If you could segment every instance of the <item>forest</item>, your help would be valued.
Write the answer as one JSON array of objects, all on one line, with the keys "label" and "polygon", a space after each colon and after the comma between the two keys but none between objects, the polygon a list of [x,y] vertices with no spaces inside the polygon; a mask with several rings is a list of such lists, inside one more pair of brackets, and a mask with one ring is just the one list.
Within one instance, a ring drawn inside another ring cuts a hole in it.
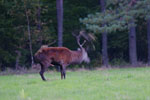
[{"label": "forest", "polygon": [[72,50],[77,50],[78,46],[75,38],[71,33],[78,33],[83,30],[85,31],[85,35],[90,37],[90,38],[85,46],[91,60],[91,62],[89,65],[71,66],[71,68],[78,67],[93,67],[126,66],[138,66],[142,64],[150,65],[150,4],[149,0],[85,0],[34,0],[0,0],[0,70],[3,71],[9,68],[15,69],[26,68],[30,68],[34,63],[34,55],[37,50],[43,45],[47,45],[51,47],[55,47],[60,46],[66,47]]}]

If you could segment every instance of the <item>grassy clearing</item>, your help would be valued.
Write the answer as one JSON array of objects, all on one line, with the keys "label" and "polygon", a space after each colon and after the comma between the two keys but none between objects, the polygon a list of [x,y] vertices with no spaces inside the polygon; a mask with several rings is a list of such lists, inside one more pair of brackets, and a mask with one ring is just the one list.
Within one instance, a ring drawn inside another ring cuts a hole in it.
[{"label": "grassy clearing", "polygon": [[46,73],[46,78],[49,79],[47,82],[43,82],[38,74],[15,75],[1,76],[0,77],[0,100],[150,100],[150,68],[128,68],[124,69],[117,69],[103,70],[85,71],[67,72],[67,79],[65,80],[60,80],[60,73],[54,72]]}]

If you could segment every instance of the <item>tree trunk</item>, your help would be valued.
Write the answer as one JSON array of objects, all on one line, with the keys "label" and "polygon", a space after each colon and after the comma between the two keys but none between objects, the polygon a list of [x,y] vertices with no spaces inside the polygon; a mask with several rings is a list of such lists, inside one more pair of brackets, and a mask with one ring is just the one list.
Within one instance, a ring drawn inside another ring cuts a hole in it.
[{"label": "tree trunk", "polygon": [[105,67],[108,67],[108,58],[107,45],[107,33],[105,32],[103,33],[102,34],[102,62]]},{"label": "tree trunk", "polygon": [[21,55],[21,52],[18,50],[16,50],[17,55],[16,60],[16,65],[15,66],[16,70],[19,70],[20,68],[19,63]]},{"label": "tree trunk", "polygon": [[31,38],[30,25],[29,17],[28,14],[26,6],[25,9],[26,16],[27,24],[28,31],[29,45],[31,58],[31,67],[34,63],[33,55],[32,48],[32,42]]},{"label": "tree trunk", "polygon": [[39,40],[39,44],[42,45],[42,36],[40,35],[41,33],[41,13],[40,0],[38,2],[37,15],[37,27],[39,34],[39,38],[38,36]]},{"label": "tree trunk", "polygon": [[2,59],[0,62],[0,69],[1,71],[5,71],[6,69],[5,65]]},{"label": "tree trunk", "polygon": [[138,65],[137,64],[137,55],[136,42],[136,32],[134,24],[133,26],[134,22],[132,19],[130,23],[131,25],[131,27],[129,29],[129,55],[130,63],[134,66]]},{"label": "tree trunk", "polygon": [[[104,32],[102,34],[102,62],[103,66],[108,67],[108,57],[107,44],[107,34],[108,33]],[[100,0],[101,10],[103,12],[105,12],[105,0]]]},{"label": "tree trunk", "polygon": [[[57,14],[57,25],[58,39],[58,46],[61,47],[63,46],[63,0],[56,0]],[[56,66],[57,68],[56,67],[57,71],[60,71],[60,66]]]},{"label": "tree trunk", "polygon": [[148,64],[150,67],[150,17],[147,21],[147,33],[148,45]]},{"label": "tree trunk", "polygon": [[57,23],[58,37],[58,45],[60,48],[63,44],[63,0],[56,0],[57,12]]}]

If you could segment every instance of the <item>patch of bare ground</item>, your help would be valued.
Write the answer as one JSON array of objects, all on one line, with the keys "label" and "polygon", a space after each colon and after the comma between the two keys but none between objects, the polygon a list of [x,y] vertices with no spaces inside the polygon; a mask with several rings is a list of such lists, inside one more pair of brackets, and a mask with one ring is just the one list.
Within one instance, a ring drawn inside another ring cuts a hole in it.
[{"label": "patch of bare ground", "polygon": [[13,75],[18,74],[16,75],[23,74],[36,73],[40,71],[33,69],[29,69],[23,68],[18,70],[14,70],[9,68],[7,70],[0,72],[0,75]]}]

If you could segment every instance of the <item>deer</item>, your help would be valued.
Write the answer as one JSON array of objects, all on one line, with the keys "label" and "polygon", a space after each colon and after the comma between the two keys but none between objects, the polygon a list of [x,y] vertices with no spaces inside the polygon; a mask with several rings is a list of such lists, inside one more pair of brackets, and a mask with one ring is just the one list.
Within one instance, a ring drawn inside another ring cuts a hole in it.
[{"label": "deer", "polygon": [[80,40],[80,39],[82,35],[81,31],[79,35],[71,34],[76,37],[76,40],[79,47],[80,48],[76,51],[71,50],[65,47],[48,47],[48,45],[45,45],[41,46],[41,48],[35,53],[34,57],[36,62],[40,64],[41,65],[41,69],[39,73],[43,81],[47,81],[46,80],[44,76],[45,69],[49,67],[57,65],[58,66],[60,66],[61,78],[61,79],[65,79],[66,77],[66,67],[72,64],[81,64],[82,62],[89,63],[90,61],[89,56],[88,58],[88,54],[87,52],[83,46],[86,42],[86,40],[84,40],[84,41],[81,45]]}]

